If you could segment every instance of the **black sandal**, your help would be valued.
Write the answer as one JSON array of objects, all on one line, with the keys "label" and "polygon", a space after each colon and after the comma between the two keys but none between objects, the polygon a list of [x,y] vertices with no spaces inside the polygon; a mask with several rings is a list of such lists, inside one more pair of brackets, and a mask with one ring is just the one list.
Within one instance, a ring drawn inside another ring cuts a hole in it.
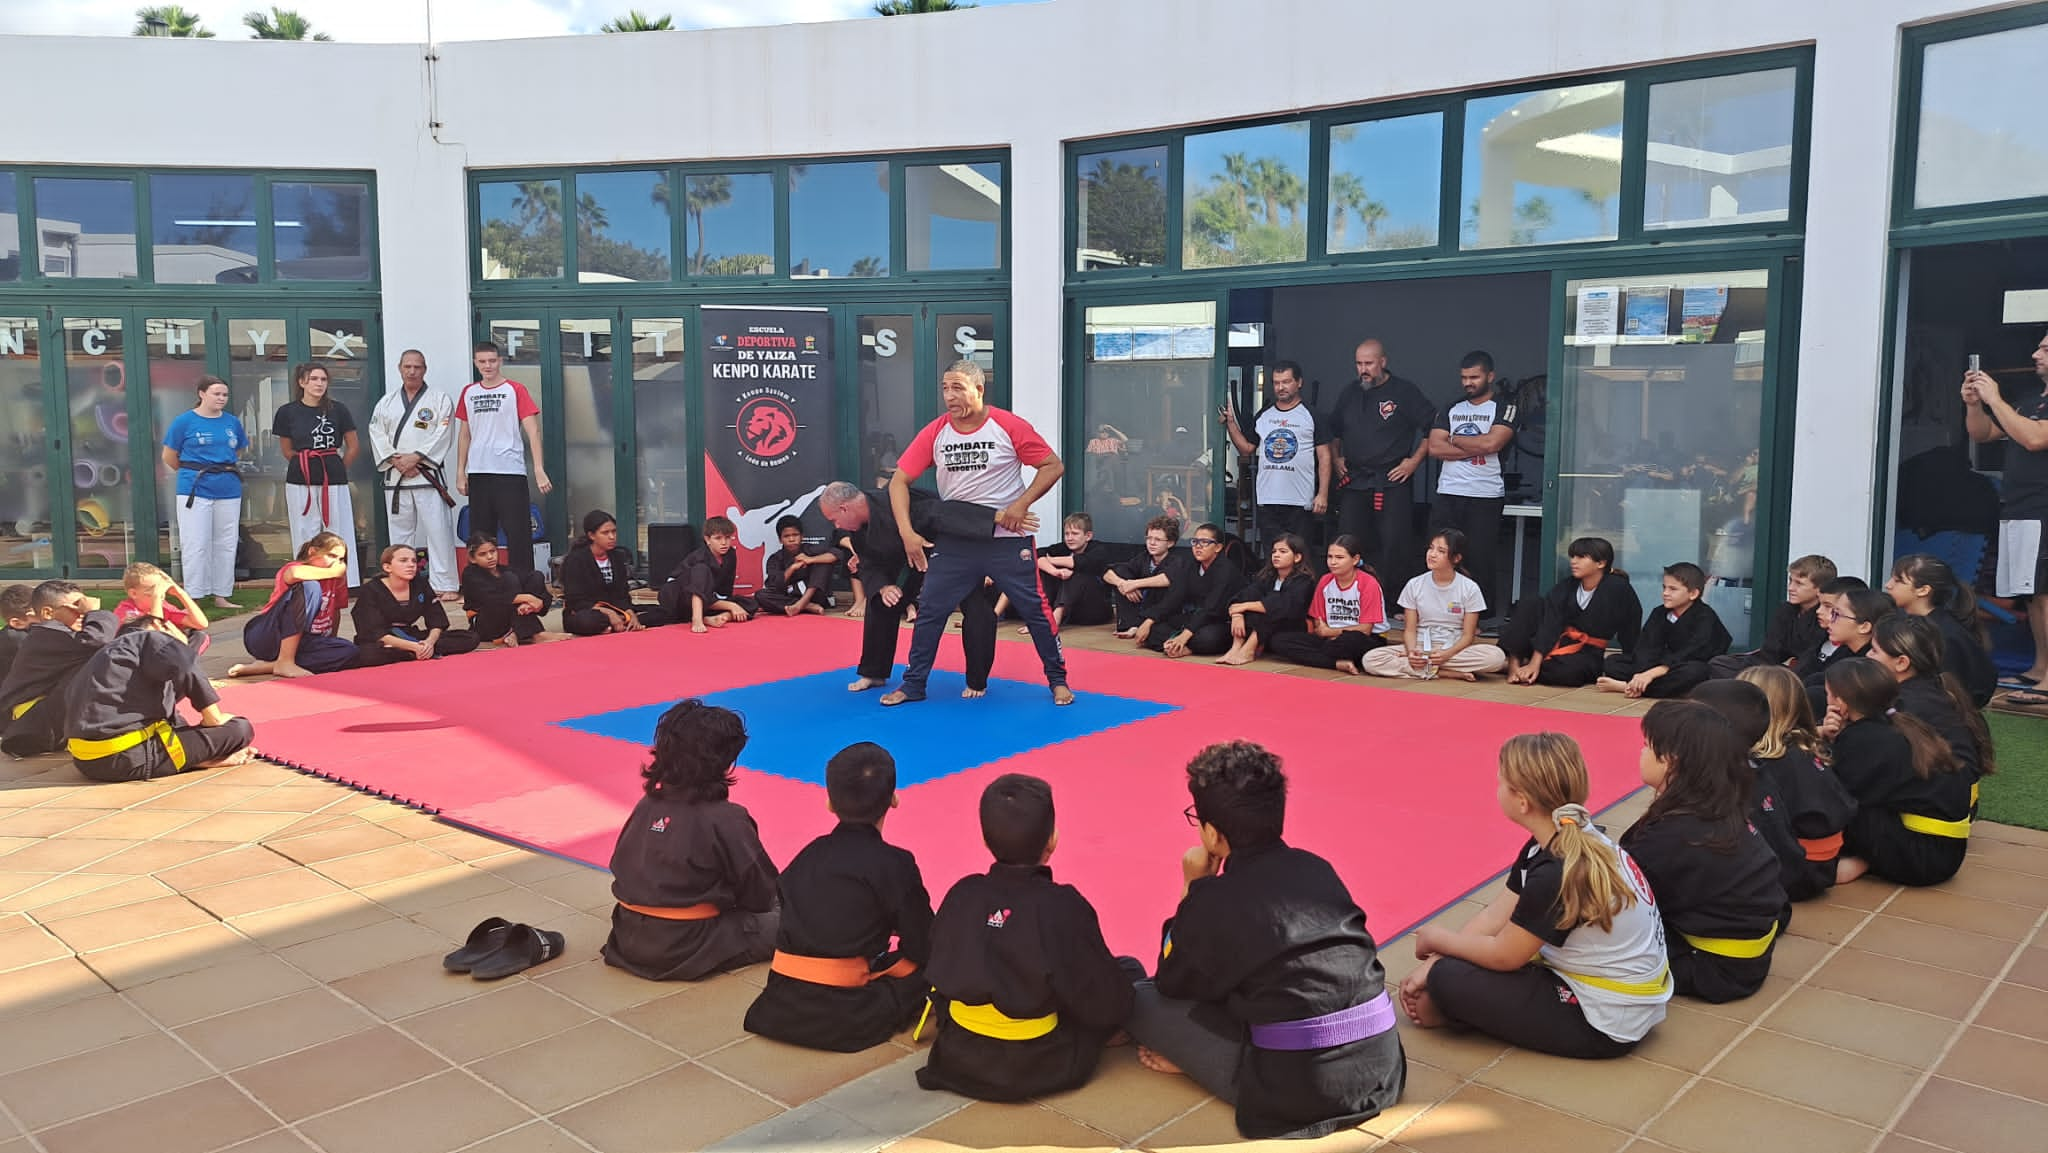
[{"label": "black sandal", "polygon": [[481,981],[491,981],[508,977],[560,956],[565,950],[565,937],[561,933],[542,930],[523,924],[510,926],[507,937],[501,947],[475,964],[471,971],[474,978]]},{"label": "black sandal", "polygon": [[513,926],[511,922],[495,916],[482,921],[470,932],[464,946],[446,955],[443,960],[444,969],[453,972],[470,972],[481,961],[503,946]]}]

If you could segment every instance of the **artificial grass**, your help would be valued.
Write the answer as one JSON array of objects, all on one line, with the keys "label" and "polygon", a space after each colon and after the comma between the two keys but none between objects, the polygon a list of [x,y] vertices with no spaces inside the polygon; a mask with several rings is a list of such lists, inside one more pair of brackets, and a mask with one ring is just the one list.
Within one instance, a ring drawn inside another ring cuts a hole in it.
[{"label": "artificial grass", "polygon": [[1982,819],[2048,831],[2048,718],[1992,711],[1985,712],[1997,754],[1998,772],[1982,781],[1979,815]]}]

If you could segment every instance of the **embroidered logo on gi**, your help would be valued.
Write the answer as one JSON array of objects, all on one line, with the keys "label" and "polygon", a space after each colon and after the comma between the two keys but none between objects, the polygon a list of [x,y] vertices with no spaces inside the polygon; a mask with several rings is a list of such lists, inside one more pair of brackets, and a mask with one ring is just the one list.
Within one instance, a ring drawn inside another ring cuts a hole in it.
[{"label": "embroidered logo on gi", "polygon": [[1029,562],[1033,561],[1033,555],[1032,550],[1028,548],[1020,549],[1020,561]]},{"label": "embroidered logo on gi", "polygon": [[1278,464],[1288,463],[1296,456],[1300,449],[1300,441],[1291,429],[1281,428],[1273,431],[1266,439],[1263,449],[1263,455],[1268,462]]},{"label": "embroidered logo on gi", "polygon": [[1381,420],[1391,420],[1399,408],[1396,402],[1389,400],[1379,402],[1378,409]]},{"label": "embroidered logo on gi", "polygon": [[995,928],[1000,928],[1004,926],[1011,913],[1010,909],[1001,909],[991,914],[987,920],[987,926]]},{"label": "embroidered logo on gi", "polygon": [[669,825],[671,819],[667,816],[663,816],[651,823],[650,830],[657,833],[665,832]]}]

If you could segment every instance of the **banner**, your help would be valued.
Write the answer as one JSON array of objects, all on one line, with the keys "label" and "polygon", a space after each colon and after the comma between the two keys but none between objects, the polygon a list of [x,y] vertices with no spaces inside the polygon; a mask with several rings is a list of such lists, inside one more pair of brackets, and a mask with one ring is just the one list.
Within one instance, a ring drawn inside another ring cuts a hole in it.
[{"label": "banner", "polygon": [[830,529],[813,505],[825,485],[834,480],[834,370],[832,316],[826,311],[707,309],[702,310],[702,374],[706,420],[706,514],[730,517],[737,527],[739,558],[736,592],[751,592],[761,585],[764,557],[778,548],[775,521],[788,514],[804,517],[806,539],[822,539]]}]

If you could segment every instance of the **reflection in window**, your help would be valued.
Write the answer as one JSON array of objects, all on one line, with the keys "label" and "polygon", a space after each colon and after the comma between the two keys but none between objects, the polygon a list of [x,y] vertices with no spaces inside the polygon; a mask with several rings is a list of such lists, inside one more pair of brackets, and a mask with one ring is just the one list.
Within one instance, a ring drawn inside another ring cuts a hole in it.
[{"label": "reflection in window", "polygon": [[78,565],[84,569],[118,570],[133,560],[136,535],[132,530],[133,479],[125,396],[127,388],[124,321],[119,317],[69,317],[62,319],[64,346],[64,414],[71,427],[71,494],[75,503]]},{"label": "reflection in window", "polygon": [[482,279],[561,278],[564,264],[562,185],[560,180],[532,180],[527,181],[483,183],[478,188]]},{"label": "reflection in window", "polygon": [[257,228],[254,177],[220,174],[157,174],[149,177],[153,272],[157,284],[255,283],[257,276]]},{"label": "reflection in window", "polygon": [[790,187],[790,242],[791,276],[802,278],[866,278],[887,276],[890,243],[889,168],[887,162],[856,162],[829,164],[791,165],[788,170]]},{"label": "reflection in window", "polygon": [[43,276],[52,278],[135,279],[137,275],[135,191],[132,181],[124,179],[40,178],[33,181],[39,265]]},{"label": "reflection in window", "polygon": [[1443,134],[1442,113],[1423,114],[1331,126],[1329,140],[1328,219],[1326,223],[1326,250],[1335,253],[1434,247],[1438,243]]},{"label": "reflection in window", "polygon": [[690,520],[686,426],[685,323],[682,319],[635,319],[630,322],[633,410],[636,422],[637,463],[636,548],[643,558],[648,554],[649,526],[681,524]]},{"label": "reflection in window", "polygon": [[1078,235],[1082,239],[1075,255],[1077,271],[1161,264],[1165,257],[1167,148],[1158,146],[1078,156]]},{"label": "reflection in window", "polygon": [[[306,320],[308,345],[313,362],[330,373],[330,401],[346,406],[359,429],[367,427],[376,399],[370,390],[378,371],[369,356],[371,350],[368,320],[359,317]],[[366,561],[359,564],[359,572],[373,571],[375,526],[382,485],[378,473],[359,464],[350,474],[351,498],[355,520],[352,553]]]},{"label": "reflection in window", "polygon": [[[174,418],[195,407],[197,379],[207,371],[207,322],[200,319],[147,318],[143,321],[150,405],[154,418],[152,442],[160,445]],[[176,508],[180,500],[169,477],[164,477],[157,486],[156,530],[159,554],[167,567],[180,557],[182,545],[177,526]],[[151,207],[154,214],[156,201],[153,186]]]},{"label": "reflection in window", "polygon": [[1082,470],[1084,508],[1094,516],[1097,535],[1114,542],[1140,543],[1146,519],[1165,513],[1183,520],[1183,538],[1193,524],[1220,516],[1211,492],[1213,437],[1220,435],[1209,398],[1215,347],[1215,304],[1205,301],[1174,304],[1088,308],[1086,315],[1083,386],[1086,437]]},{"label": "reflection in window", "polygon": [[1796,70],[1788,68],[1657,84],[1650,88],[1644,229],[1661,229],[1788,220],[1791,189]]},{"label": "reflection in window", "polygon": [[905,167],[906,228],[906,263],[911,271],[999,268],[1002,261],[1002,164],[991,162]]},{"label": "reflection in window", "polygon": [[1184,142],[1183,266],[1190,268],[1233,266],[1304,260],[1306,256],[1306,208],[1308,196],[1309,134],[1306,121],[1189,135]]},{"label": "reflection in window", "polygon": [[576,180],[578,224],[577,238],[580,282],[667,281],[671,273],[670,185],[665,172],[633,172],[578,173]]},{"label": "reflection in window", "polygon": [[686,176],[686,240],[689,250],[688,269],[691,276],[736,276],[773,275],[775,268],[774,195],[771,175],[764,173],[733,173]]},{"label": "reflection in window", "polygon": [[936,363],[942,370],[961,360],[971,361],[981,367],[984,373],[985,397],[988,403],[1009,407],[1008,381],[999,379],[996,363],[995,317],[988,313],[940,313],[935,317]]},{"label": "reflection in window", "polygon": [[1488,248],[1617,238],[1622,146],[1623,83],[1616,81],[1473,99],[1466,102],[1462,182],[1464,248]]},{"label": "reflection in window", "polygon": [[19,240],[18,200],[15,182],[15,173],[0,168],[0,282],[18,280],[21,276],[21,254]]},{"label": "reflection in window", "polygon": [[916,419],[917,388],[914,344],[915,318],[908,315],[870,315],[858,318],[857,374],[859,383],[861,455],[864,485],[886,486],[897,465],[900,452],[918,430]]},{"label": "reflection in window", "polygon": [[278,280],[366,281],[372,278],[370,189],[365,184],[280,182],[272,184],[275,271]]},{"label": "reflection in window", "polygon": [[2048,23],[1970,38],[1930,44],[1924,50],[1913,206],[1924,208],[2048,196],[2048,140],[2041,135],[2039,63],[2048,53]]},{"label": "reflection in window", "polygon": [[232,317],[225,322],[229,353],[230,413],[238,417],[251,437],[254,470],[244,475],[240,528],[254,544],[249,565],[253,570],[273,572],[292,557],[288,510],[284,480],[286,465],[277,438],[270,434],[274,413],[290,396],[289,328],[283,319]]},{"label": "reflection in window", "polygon": [[614,388],[611,321],[607,319],[560,319],[558,326],[559,377],[563,396],[556,419],[565,432],[567,499],[572,510],[618,510],[616,479],[618,453],[614,445]]},{"label": "reflection in window", "polygon": [[0,438],[0,473],[13,482],[0,487],[0,569],[54,569],[51,484],[45,438],[47,429],[46,394],[40,362],[40,321],[34,316],[0,316],[0,394],[10,398],[9,434]]}]

